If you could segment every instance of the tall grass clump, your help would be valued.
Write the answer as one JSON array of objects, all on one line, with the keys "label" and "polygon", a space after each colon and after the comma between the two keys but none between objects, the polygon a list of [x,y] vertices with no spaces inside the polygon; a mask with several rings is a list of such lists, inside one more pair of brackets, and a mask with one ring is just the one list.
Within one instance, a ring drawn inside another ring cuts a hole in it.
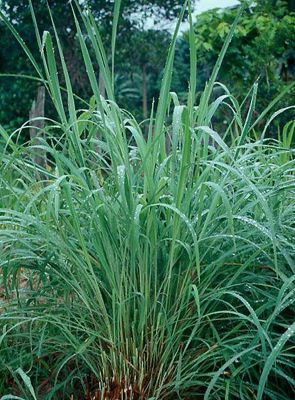
[{"label": "tall grass clump", "polygon": [[[255,114],[255,103],[258,87],[255,83],[241,105],[217,79],[219,69],[239,20],[234,24],[225,42],[212,75],[196,105],[196,51],[191,16],[189,8],[191,71],[186,105],[180,103],[176,93],[170,93],[176,39],[185,4],[170,46],[158,102],[152,107],[148,130],[127,111],[119,108],[114,97],[114,56],[120,1],[115,1],[111,61],[103,46],[99,30],[92,15],[73,3],[73,17],[93,96],[89,102],[75,97],[59,37],[52,20],[54,35],[40,32],[31,2],[30,6],[43,65],[39,65],[4,14],[0,15],[35,68],[37,77],[46,88],[56,110],[56,120],[47,119],[39,142],[20,144],[20,139],[35,121],[29,121],[14,132],[9,133],[0,128],[3,145],[1,149],[0,261],[2,293],[0,305],[0,391],[3,399],[232,399],[283,400],[295,398],[294,332],[295,268],[295,165],[292,141],[294,122],[288,124],[277,140],[266,139],[269,124],[282,110],[272,115],[275,100],[260,117]],[[215,132],[213,120],[216,111],[225,107],[232,111],[232,121],[223,132]],[[48,169],[34,163],[32,153],[39,150],[47,155]],[[95,70],[98,64],[106,86],[107,99],[101,96]],[[257,139],[253,139],[257,124],[265,119],[269,121]],[[62,70],[66,88],[61,88],[56,59]],[[218,99],[211,94],[217,86],[223,93]]]}]

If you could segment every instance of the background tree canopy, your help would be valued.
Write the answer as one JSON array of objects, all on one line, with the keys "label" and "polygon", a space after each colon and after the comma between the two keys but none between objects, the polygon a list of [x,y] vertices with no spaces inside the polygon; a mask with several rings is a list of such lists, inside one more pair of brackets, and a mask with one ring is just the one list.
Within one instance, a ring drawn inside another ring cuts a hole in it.
[{"label": "background tree canopy", "polygon": [[[142,116],[142,103],[145,107],[148,102],[148,98],[140,99],[143,93],[147,94],[148,74],[160,71],[164,65],[169,35],[167,31],[144,31],[140,21],[152,16],[156,21],[163,19],[171,20],[177,16],[182,6],[182,0],[148,0],[122,0],[122,11],[119,23],[118,36],[118,45],[116,57],[118,67],[117,73],[124,76],[123,82],[117,75],[117,92],[119,100],[123,106],[127,106],[131,102],[132,109],[139,110],[137,115]],[[89,87],[80,54],[78,40],[74,46],[76,33],[72,11],[68,1],[59,1],[49,0],[48,3],[50,8],[65,51],[65,56],[76,94],[86,97],[89,92]],[[27,120],[30,107],[36,93],[36,84],[30,80],[5,78],[1,77],[0,100],[1,104],[0,119],[5,126],[15,127]],[[38,59],[38,50],[28,0],[10,0],[1,2],[1,8],[9,18],[31,50],[34,56]],[[12,72],[16,74],[33,75],[33,69],[28,63],[22,50],[18,45],[11,46],[12,39],[11,34],[2,22],[0,28],[1,43],[0,56],[0,73]],[[88,0],[84,5],[89,7],[99,22],[105,44],[110,44],[110,35],[112,27],[112,15],[114,2],[110,0]],[[40,30],[53,30],[45,0],[32,2],[38,18],[38,23]]]},{"label": "background tree canopy", "polygon": [[[295,25],[294,0],[262,0],[247,10],[240,21],[219,76],[221,82],[231,87],[231,92],[239,98],[244,96],[255,81],[259,79],[259,88],[257,112],[294,80],[295,58]],[[116,97],[120,105],[132,111],[140,119],[147,118],[152,100],[158,94],[163,68],[171,34],[167,29],[148,29],[143,25],[147,17],[151,17],[157,22],[164,20],[170,21],[177,17],[182,5],[182,0],[140,0],[123,0],[119,24],[116,59]],[[222,9],[214,9],[199,15],[195,26],[198,63],[197,82],[200,91],[203,87],[210,74],[224,40],[237,13],[237,7]],[[67,2],[50,0],[49,4],[64,47],[65,56],[76,94],[85,97],[90,96],[90,89],[80,53],[71,8]],[[29,110],[36,93],[37,83],[31,80],[1,76],[0,95],[0,122],[7,127],[14,128],[28,119]],[[35,74],[18,45],[11,46],[12,38],[4,24],[0,23],[1,46],[0,51],[0,73],[11,73],[29,75]],[[38,58],[34,29],[27,0],[10,0],[1,2],[1,7],[25,40],[35,57]],[[188,35],[185,31],[178,40],[178,50],[175,62],[177,66],[173,81],[173,87],[178,93],[185,92],[187,88],[189,62]],[[109,44],[112,25],[113,0],[88,0],[87,5],[92,11],[99,22],[105,43]],[[51,23],[45,0],[32,2],[38,17],[39,30],[51,30]],[[282,100],[284,107],[290,103],[291,94]],[[48,114],[52,113],[51,107],[48,103],[46,107]],[[98,78],[100,72],[96,69]]]},{"label": "background tree canopy", "polygon": [[[294,80],[295,66],[295,14],[291,12],[293,6],[291,2],[281,1],[263,0],[247,10],[241,18],[219,74],[220,81],[231,88],[231,93],[239,98],[243,98],[255,81],[259,81],[259,89],[257,103],[257,112],[263,110],[270,101],[281,92]],[[195,26],[197,51],[199,64],[199,69],[198,73],[200,90],[209,77],[225,38],[228,33],[233,22],[237,15],[238,7],[221,10],[217,9],[206,12],[200,15]],[[290,105],[293,99],[290,95],[283,98],[280,106],[284,107]],[[186,33],[183,38],[188,42],[188,34]]]}]

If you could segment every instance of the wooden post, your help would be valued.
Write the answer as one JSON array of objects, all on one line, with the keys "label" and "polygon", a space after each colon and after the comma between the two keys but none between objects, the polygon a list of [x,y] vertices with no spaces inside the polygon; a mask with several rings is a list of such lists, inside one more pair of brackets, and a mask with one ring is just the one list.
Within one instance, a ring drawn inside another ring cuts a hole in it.
[{"label": "wooden post", "polygon": [[103,77],[103,75],[100,70],[99,73],[99,89],[101,96],[106,97],[106,92],[105,83]]},{"label": "wooden post", "polygon": [[[45,87],[43,86],[38,87],[37,98],[33,102],[32,107],[29,114],[31,128],[30,129],[30,137],[32,145],[37,145],[41,144],[40,138],[44,137],[44,131],[43,133],[44,125],[44,119],[45,97]],[[37,148],[32,150],[32,158],[35,163],[36,164],[43,168],[46,168],[47,164],[46,151]],[[41,118],[37,120],[32,120],[36,118]]]}]

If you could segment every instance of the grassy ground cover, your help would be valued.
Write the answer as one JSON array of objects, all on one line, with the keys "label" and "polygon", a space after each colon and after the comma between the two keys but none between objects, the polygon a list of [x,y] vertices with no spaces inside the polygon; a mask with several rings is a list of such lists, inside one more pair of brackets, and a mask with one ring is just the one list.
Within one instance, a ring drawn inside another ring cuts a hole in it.
[{"label": "grassy ground cover", "polygon": [[[292,145],[294,122],[289,123],[278,140],[266,139],[268,124],[284,109],[272,114],[275,101],[260,116],[255,116],[256,82],[241,104],[217,80],[218,71],[234,32],[238,19],[228,35],[216,66],[199,102],[195,105],[196,57],[193,28],[190,33],[191,70],[187,104],[180,104],[176,93],[170,93],[177,28],[170,47],[159,98],[146,124],[139,124],[130,113],[116,106],[113,86],[116,31],[120,2],[115,1],[111,66],[94,19],[76,5],[73,9],[78,38],[94,96],[80,108],[81,101],[74,96],[57,31],[54,38],[46,31],[42,37],[32,8],[32,15],[43,64],[41,68],[3,14],[3,19],[35,67],[38,78],[43,82],[57,110],[58,120],[47,120],[42,139],[37,142],[19,145],[21,134],[35,122],[31,120],[11,135],[0,128],[4,144],[1,154],[0,262],[2,295],[0,299],[0,392],[4,399],[232,399],[293,399],[295,392],[294,368],[295,232],[295,163]],[[224,106],[232,111],[232,123],[222,132],[214,131],[214,114]],[[104,75],[108,100],[101,98],[93,64],[95,60]],[[38,149],[47,154],[48,168],[35,164],[31,154]],[[66,83],[64,93],[60,87],[55,57],[59,57]],[[265,131],[258,136],[255,128],[258,122],[266,118]],[[224,94],[217,98],[211,95],[216,86],[222,87]],[[90,45],[96,60],[90,57]]]}]

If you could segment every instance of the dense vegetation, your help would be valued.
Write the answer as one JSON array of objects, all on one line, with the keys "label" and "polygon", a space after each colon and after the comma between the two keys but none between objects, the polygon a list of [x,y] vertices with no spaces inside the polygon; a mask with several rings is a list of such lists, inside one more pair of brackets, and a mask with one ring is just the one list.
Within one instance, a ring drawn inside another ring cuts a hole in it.
[{"label": "dense vegetation", "polygon": [[[37,14],[30,3],[40,61],[28,48],[5,13],[1,14],[2,19],[26,55],[52,104],[52,116],[47,116],[37,138],[29,142],[27,133],[38,121],[38,117],[11,131],[1,126],[0,178],[1,186],[0,223],[1,283],[4,293],[0,299],[0,392],[2,400],[15,399],[206,399],[285,400],[294,398],[295,298],[295,165],[293,143],[295,120],[287,120],[275,139],[268,136],[273,122],[292,110],[292,105],[277,109],[282,99],[290,99],[292,82],[258,112],[256,105],[259,86],[256,81],[239,101],[229,88],[216,79],[246,5],[239,11],[224,40],[216,63],[204,89],[198,93],[195,31],[189,11],[189,83],[187,91],[179,96],[173,90],[173,65],[179,62],[175,54],[179,24],[189,5],[185,4],[168,50],[158,100],[152,104],[146,123],[140,123],[131,112],[120,107],[116,101],[115,49],[121,2],[117,0],[114,4],[110,61],[94,17],[75,2],[72,9],[75,30],[91,93],[82,99],[74,94],[71,71],[67,67],[63,47],[52,19],[52,33],[39,31]],[[103,79],[106,96],[101,95],[96,65]],[[228,124],[220,125],[217,120],[225,113]],[[36,162],[36,152],[43,155],[42,162]]]},{"label": "dense vegetation", "polygon": [[[181,8],[182,0],[122,0],[122,6],[124,12],[120,14],[117,35],[117,39],[120,43],[116,52],[116,98],[122,106],[131,110],[141,119],[144,113],[143,104],[157,94],[160,80],[160,73],[163,69],[166,57],[166,53],[171,37],[167,30],[144,30],[143,21],[151,15],[157,23],[163,19],[170,21],[177,16]],[[0,21],[1,46],[0,51],[0,71],[3,75],[1,79],[0,99],[1,103],[0,118],[3,124],[8,128],[16,128],[27,120],[32,102],[36,96],[37,86],[32,80],[20,79],[21,75],[34,75],[34,67],[28,63],[19,46],[11,46],[11,35],[9,29]],[[76,29],[71,10],[66,1],[48,0],[49,4],[64,51],[64,55],[71,77],[72,83],[75,93],[88,100],[92,94],[76,34]],[[27,0],[3,0],[1,3],[3,11],[21,35],[36,60],[40,61],[39,49],[35,39],[35,32],[31,17],[29,5]],[[110,47],[111,40],[113,0],[87,0],[87,6],[91,11],[99,25],[102,40],[106,48]],[[33,0],[34,8],[38,17],[38,25],[41,32],[48,29],[53,35],[53,31],[45,0]],[[57,68],[61,75],[60,80],[62,85],[65,85],[61,63],[57,59]],[[100,87],[103,94],[105,91],[103,79],[100,75]],[[54,116],[54,111],[47,102],[47,112]],[[7,74],[18,74],[18,79],[12,79]],[[99,75],[99,66],[94,70]],[[145,90],[147,95],[142,96]],[[91,47],[89,51],[93,55]],[[11,98],[14,100],[12,105]]]},{"label": "dense vegetation", "polygon": [[[255,81],[259,80],[259,88],[257,98],[256,112],[260,113],[266,108],[270,101],[283,92],[294,79],[295,71],[295,13],[290,13],[291,5],[284,1],[259,1],[245,12],[239,23],[232,42],[220,71],[220,80],[231,89],[231,93],[240,100]],[[238,8],[231,8],[222,10],[211,10],[202,14],[198,18],[196,26],[196,42],[199,66],[199,73],[202,77],[201,81],[206,81],[209,77],[225,38],[238,12]],[[276,138],[278,129],[284,125],[294,114],[294,112],[281,116],[269,133]],[[278,107],[285,107],[292,104],[295,95],[294,92],[279,103]],[[227,120],[225,112],[222,119],[220,115],[220,121]]]},{"label": "dense vegetation", "polygon": [[[241,18],[218,79],[231,88],[231,92],[241,102],[245,94],[256,80],[260,80],[257,98],[257,113],[261,111],[294,80],[295,66],[295,9],[294,0],[260,0],[246,11]],[[116,51],[115,90],[116,100],[120,107],[128,110],[140,121],[148,117],[152,101],[158,99],[164,65],[171,36],[171,25],[181,8],[182,0],[122,0],[122,8],[124,12],[120,14],[117,35],[118,45]],[[15,129],[27,120],[32,102],[36,97],[38,83],[31,80],[21,79],[20,75],[34,75],[34,67],[27,62],[19,45],[11,46],[11,35],[5,24],[0,22],[0,35],[1,39],[0,58],[0,122],[8,129]],[[200,15],[194,25],[196,45],[198,57],[197,89],[198,95],[203,91],[205,83],[209,77],[228,31],[236,16],[238,7],[211,10]],[[65,5],[65,1],[48,0],[64,51],[64,55],[70,75],[75,94],[89,101],[92,90],[88,80],[70,7]],[[40,56],[27,0],[1,0],[2,8],[9,19],[25,41],[36,60],[40,61]],[[177,92],[182,101],[186,101],[188,75],[190,66],[189,53],[189,36],[187,32],[181,32],[177,39],[176,66],[171,89]],[[104,46],[109,50],[111,40],[113,0],[87,0],[88,5],[99,24],[99,28]],[[45,0],[33,0],[40,31],[48,30],[53,34],[52,27]],[[277,118],[269,134],[276,138],[278,130],[292,117],[291,112]],[[230,116],[223,107],[222,114],[216,114],[214,119],[220,123],[229,122]],[[57,68],[60,74],[60,84],[65,87],[65,82],[60,61],[57,58]],[[46,110],[47,115],[55,118],[56,114],[47,98]],[[291,93],[277,107],[285,107],[291,104]],[[144,23],[147,17],[151,17],[155,24],[154,28]],[[100,87],[104,95],[104,82],[100,75]],[[99,75],[99,67],[95,65],[95,73]],[[193,2],[194,7],[198,10],[198,1]],[[19,78],[9,76],[5,74],[17,74]],[[216,87],[215,96],[221,95]],[[92,57],[94,51],[89,48]],[[110,62],[110,55],[107,51],[107,56]]]}]

